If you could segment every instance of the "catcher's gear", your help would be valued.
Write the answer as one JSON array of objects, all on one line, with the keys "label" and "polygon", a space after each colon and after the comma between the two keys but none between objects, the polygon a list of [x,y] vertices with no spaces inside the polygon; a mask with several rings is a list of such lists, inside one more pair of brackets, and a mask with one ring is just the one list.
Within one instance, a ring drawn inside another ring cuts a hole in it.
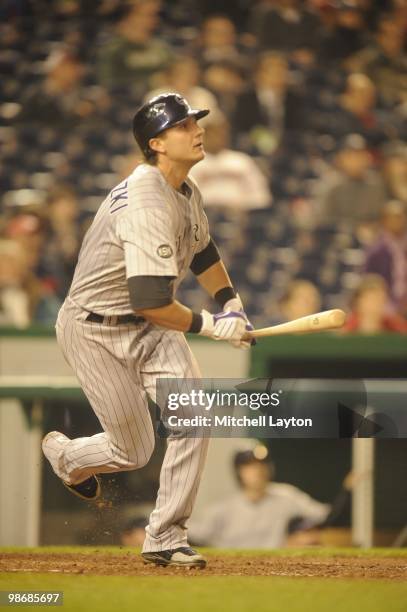
[{"label": "catcher's gear", "polygon": [[147,158],[151,152],[149,148],[149,140],[153,138],[165,130],[180,123],[189,117],[203,118],[210,112],[208,109],[200,110],[192,109],[185,98],[178,94],[174,93],[166,93],[157,96],[151,99],[136,111],[133,121],[133,134],[140,148]]}]

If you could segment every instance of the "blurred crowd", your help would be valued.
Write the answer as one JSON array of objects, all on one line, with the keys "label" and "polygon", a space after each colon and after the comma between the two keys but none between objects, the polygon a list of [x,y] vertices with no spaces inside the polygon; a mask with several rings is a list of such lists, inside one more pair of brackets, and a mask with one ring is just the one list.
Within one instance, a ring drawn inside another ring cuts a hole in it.
[{"label": "blurred crowd", "polygon": [[[212,231],[254,325],[266,325],[337,305],[349,310],[347,332],[407,332],[407,58],[405,44],[407,5],[403,0],[245,0],[234,1],[162,0],[7,0],[0,5],[0,185],[0,325],[52,324],[68,289],[83,236],[104,196],[142,160],[131,133],[131,120],[139,103],[161,91],[178,91],[194,106],[212,109],[205,121],[207,157],[191,171],[204,195]],[[205,305],[192,278],[188,278],[178,298],[194,309]]]}]

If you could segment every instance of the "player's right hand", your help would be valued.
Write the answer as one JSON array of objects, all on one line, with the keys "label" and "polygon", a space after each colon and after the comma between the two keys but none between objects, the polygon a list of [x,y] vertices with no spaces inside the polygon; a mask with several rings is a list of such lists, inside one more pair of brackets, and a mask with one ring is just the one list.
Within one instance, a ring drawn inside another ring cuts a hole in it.
[{"label": "player's right hand", "polygon": [[204,335],[212,338],[216,340],[239,341],[241,340],[246,331],[246,325],[247,321],[245,317],[241,312],[231,311],[222,312],[217,314],[212,314],[205,310],[201,310],[201,315],[203,320],[203,324],[199,335]]}]

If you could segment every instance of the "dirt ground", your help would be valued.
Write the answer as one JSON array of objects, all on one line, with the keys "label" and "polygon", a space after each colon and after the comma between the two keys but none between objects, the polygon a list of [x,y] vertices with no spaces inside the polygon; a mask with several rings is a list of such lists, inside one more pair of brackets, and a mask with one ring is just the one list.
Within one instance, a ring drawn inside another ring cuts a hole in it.
[{"label": "dirt ground", "polygon": [[139,556],[131,551],[120,554],[109,554],[98,552],[94,554],[62,553],[0,553],[0,572],[43,572],[71,574],[135,576],[170,575],[181,575],[194,576],[198,575],[219,576],[276,576],[379,579],[407,581],[407,558],[393,557],[346,557],[334,556],[325,558],[304,556],[303,557],[239,555],[209,555],[207,567],[203,570],[179,568],[166,568],[145,564]]}]

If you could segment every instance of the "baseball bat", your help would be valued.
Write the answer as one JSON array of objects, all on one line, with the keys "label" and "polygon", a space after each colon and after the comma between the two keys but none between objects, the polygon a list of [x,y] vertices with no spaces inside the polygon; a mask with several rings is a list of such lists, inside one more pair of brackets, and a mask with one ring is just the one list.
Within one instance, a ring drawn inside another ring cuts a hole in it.
[{"label": "baseball bat", "polygon": [[340,309],[333,309],[302,317],[282,324],[259,329],[248,332],[244,339],[265,337],[286,334],[313,332],[318,332],[341,328],[345,322],[346,316],[344,311]]}]

